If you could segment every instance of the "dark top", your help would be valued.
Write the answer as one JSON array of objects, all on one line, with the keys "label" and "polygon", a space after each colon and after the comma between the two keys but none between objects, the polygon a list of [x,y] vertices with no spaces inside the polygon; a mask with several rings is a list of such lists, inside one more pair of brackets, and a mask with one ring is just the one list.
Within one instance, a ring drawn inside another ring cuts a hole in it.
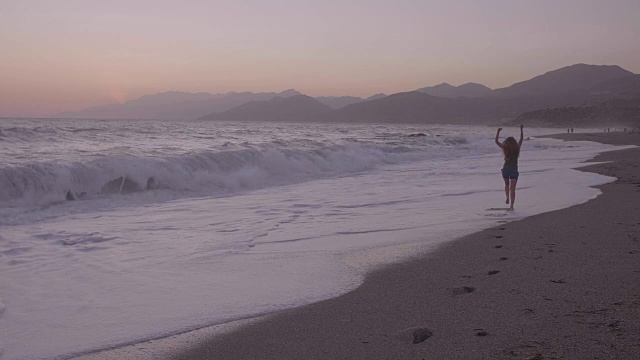
[{"label": "dark top", "polygon": [[517,169],[518,167],[518,159],[517,157],[513,159],[505,159],[505,161],[503,167],[503,168],[507,169],[508,168],[513,168]]}]

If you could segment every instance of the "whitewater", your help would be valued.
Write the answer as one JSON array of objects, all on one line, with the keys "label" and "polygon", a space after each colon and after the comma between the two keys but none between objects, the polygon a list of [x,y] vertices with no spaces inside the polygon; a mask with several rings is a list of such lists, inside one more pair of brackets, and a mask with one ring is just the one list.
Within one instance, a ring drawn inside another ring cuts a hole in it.
[{"label": "whitewater", "polygon": [[[128,120],[0,119],[0,346],[2,359],[60,359],[163,337],[311,303],[343,294],[358,286],[370,270],[428,252],[447,241],[501,223],[582,203],[601,194],[595,187],[614,179],[576,170],[595,155],[618,148],[590,142],[565,142],[537,137],[555,130],[525,129],[515,212],[507,212],[500,170],[503,158],[493,139],[496,129],[480,126],[384,125]],[[518,137],[518,129],[507,128],[502,134]]]}]

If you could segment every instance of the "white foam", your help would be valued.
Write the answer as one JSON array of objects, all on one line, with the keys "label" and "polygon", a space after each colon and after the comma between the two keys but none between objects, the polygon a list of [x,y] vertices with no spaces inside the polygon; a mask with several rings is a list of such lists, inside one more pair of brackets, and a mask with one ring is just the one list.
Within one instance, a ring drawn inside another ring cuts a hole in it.
[{"label": "white foam", "polygon": [[[162,200],[199,196],[227,196],[253,190],[339,176],[346,176],[372,170],[381,165],[405,163],[425,158],[445,158],[460,154],[465,149],[457,149],[453,146],[465,141],[459,137],[431,137],[413,141],[415,146],[398,146],[392,141],[377,143],[346,142],[342,139],[312,145],[305,143],[301,148],[295,140],[288,143],[280,141],[277,146],[269,143],[258,146],[246,145],[241,149],[202,150],[192,154],[161,156],[137,156],[117,154],[100,156],[96,154],[86,162],[53,160],[28,162],[0,167],[0,224],[9,224],[18,215],[24,214],[24,208],[35,209],[64,202],[69,189],[83,200],[101,201],[114,196],[113,192],[122,194],[122,185],[105,194],[104,187],[108,182],[125,177],[136,184],[140,192],[129,194],[126,200],[131,204],[147,203]],[[143,191],[150,177],[156,182],[156,190],[149,194]],[[64,213],[64,207],[56,207],[56,213]]]}]

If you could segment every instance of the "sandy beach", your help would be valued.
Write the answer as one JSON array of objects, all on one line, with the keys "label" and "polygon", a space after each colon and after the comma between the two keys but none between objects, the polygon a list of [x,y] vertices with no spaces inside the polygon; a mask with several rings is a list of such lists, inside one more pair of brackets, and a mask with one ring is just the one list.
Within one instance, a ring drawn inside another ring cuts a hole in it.
[{"label": "sandy beach", "polygon": [[[639,359],[640,352],[640,148],[603,153],[582,170],[617,177],[617,181],[600,187],[603,195],[584,204],[500,225],[454,241],[421,258],[383,268],[368,275],[362,286],[340,297],[282,312],[254,321],[222,335],[182,335],[179,341],[167,344],[152,342],[87,356],[92,359],[141,358],[210,359]],[[609,133],[605,134],[563,134],[554,137],[566,140],[586,140],[619,145],[640,145],[640,134]],[[516,202],[516,209],[527,204]]]},{"label": "sandy beach", "polygon": [[[186,351],[179,359],[638,359],[640,353],[640,148],[600,154],[594,161],[607,163],[588,166],[582,169],[619,178],[616,182],[602,186],[603,195],[584,204],[510,223],[480,232],[451,243],[424,258],[387,267],[368,276],[364,284],[356,290],[341,297],[282,313],[265,321],[246,326],[235,332],[212,339],[205,345]],[[587,140],[613,144],[640,144],[640,135],[618,133],[610,134],[570,134],[557,137],[568,140]]]}]

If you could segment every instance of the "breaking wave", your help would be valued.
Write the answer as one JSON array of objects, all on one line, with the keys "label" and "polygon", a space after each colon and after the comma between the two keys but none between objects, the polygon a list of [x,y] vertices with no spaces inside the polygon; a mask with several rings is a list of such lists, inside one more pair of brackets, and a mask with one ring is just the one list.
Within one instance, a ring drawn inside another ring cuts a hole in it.
[{"label": "breaking wave", "polygon": [[[68,192],[88,198],[123,192],[122,186],[125,180],[130,187],[127,192],[142,191],[153,177],[153,190],[159,190],[202,195],[220,195],[335,176],[342,176],[370,170],[382,164],[392,164],[423,159],[424,153],[413,148],[404,146],[377,146],[358,144],[349,144],[309,150],[279,148],[200,152],[188,155],[157,157],[127,156],[106,156],[85,162],[71,162],[51,161],[12,165],[0,167],[0,207],[32,205],[40,205],[64,200]],[[109,187],[109,182],[117,182],[116,186]]]}]

